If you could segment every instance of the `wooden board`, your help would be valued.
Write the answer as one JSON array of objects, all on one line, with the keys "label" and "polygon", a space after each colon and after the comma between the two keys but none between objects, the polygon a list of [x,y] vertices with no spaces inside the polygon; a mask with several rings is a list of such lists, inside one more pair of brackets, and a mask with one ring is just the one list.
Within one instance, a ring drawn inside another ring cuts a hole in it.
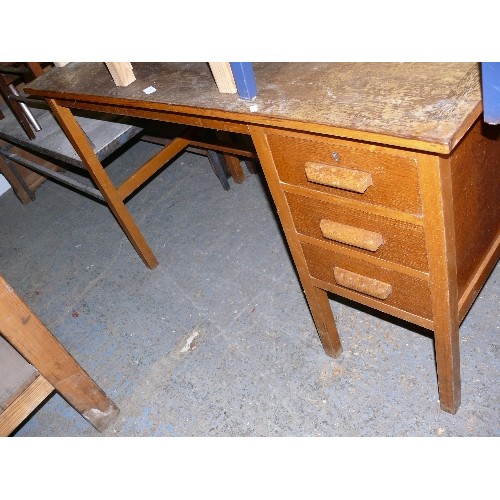
[{"label": "wooden board", "polygon": [[42,375],[38,374],[32,383],[16,397],[4,412],[0,413],[0,436],[9,436],[55,389]]},{"label": "wooden board", "polygon": [[237,92],[237,88],[229,62],[208,62],[213,75],[216,84],[218,88],[220,93],[228,93],[233,94]]},{"label": "wooden board", "polygon": [[105,62],[106,65],[114,81],[116,86],[126,86],[135,81],[135,77],[131,63],[127,62]]},{"label": "wooden board", "polygon": [[[251,103],[231,94],[221,94],[215,85],[207,63],[132,63],[137,80],[127,87],[117,88],[110,79],[108,71],[102,63],[71,63],[63,68],[47,73],[26,86],[26,92],[47,97],[70,99],[87,95],[94,96],[93,101],[121,105],[135,103],[139,106],[179,112],[196,110],[200,115],[236,120],[245,114],[245,122],[261,125],[272,125],[357,139],[361,137],[388,144],[444,153],[450,152],[482,110],[478,63],[252,63],[259,93]],[[156,91],[148,95],[142,91],[149,86],[154,86]]]}]

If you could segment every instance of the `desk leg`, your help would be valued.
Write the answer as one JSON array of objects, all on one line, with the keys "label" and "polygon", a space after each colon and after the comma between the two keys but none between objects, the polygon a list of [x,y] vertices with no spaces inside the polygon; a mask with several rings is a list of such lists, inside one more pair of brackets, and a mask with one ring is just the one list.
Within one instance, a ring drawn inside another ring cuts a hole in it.
[{"label": "desk leg", "polygon": [[[232,178],[234,182],[239,184],[243,182],[245,178],[244,172],[241,166],[240,159],[236,156],[229,154],[225,153],[224,158],[226,162],[230,172]],[[230,144],[235,144],[231,136],[228,132],[220,131],[216,131],[215,134],[217,139],[228,142]]]},{"label": "desk leg", "polygon": [[54,100],[46,99],[61,127],[65,133],[86,167],[99,190],[102,194],[112,212],[135,249],[147,267],[151,269],[155,268],[158,264],[157,260],[145,239],[125,205],[121,197],[111,181],[91,147],[85,134],[73,115],[71,109],[59,106]]},{"label": "desk leg", "polygon": [[98,430],[102,431],[115,419],[119,412],[115,405],[42,323],[4,279],[0,275],[0,330],[4,336],[15,349],[45,377],[58,393]]},{"label": "desk leg", "polygon": [[459,342],[458,299],[456,254],[451,171],[449,160],[421,155],[419,161],[419,176],[424,216],[424,226],[426,237],[433,311],[433,323],[440,403],[441,409],[453,414],[457,412],[461,402],[461,388]]},{"label": "desk leg", "polygon": [[332,357],[338,357],[342,351],[342,347],[328,298],[327,292],[313,285],[293,221],[291,213],[285,196],[281,188],[279,179],[264,131],[257,128],[251,127],[251,134],[263,170],[280,218],[295,265],[316,327],[326,354]]}]

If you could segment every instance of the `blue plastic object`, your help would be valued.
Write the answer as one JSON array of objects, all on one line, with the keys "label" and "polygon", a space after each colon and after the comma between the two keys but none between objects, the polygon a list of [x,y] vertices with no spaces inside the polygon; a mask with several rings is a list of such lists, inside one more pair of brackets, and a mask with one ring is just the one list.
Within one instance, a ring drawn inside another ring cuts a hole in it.
[{"label": "blue plastic object", "polygon": [[494,125],[500,124],[500,62],[481,62],[482,78],[483,106],[484,114],[484,122]]},{"label": "blue plastic object", "polygon": [[252,63],[248,62],[230,62],[230,64],[239,96],[244,99],[252,99],[256,97],[257,93],[257,88],[253,70]]}]

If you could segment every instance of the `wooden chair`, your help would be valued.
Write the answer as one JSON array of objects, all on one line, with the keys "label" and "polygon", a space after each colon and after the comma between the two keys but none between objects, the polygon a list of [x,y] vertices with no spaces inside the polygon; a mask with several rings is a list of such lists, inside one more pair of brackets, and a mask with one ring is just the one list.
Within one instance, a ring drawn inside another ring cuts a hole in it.
[{"label": "wooden chair", "polygon": [[120,411],[116,406],[50,332],[14,291],[0,274],[0,436],[8,436],[51,394],[56,391],[99,431],[103,431],[114,421]]}]

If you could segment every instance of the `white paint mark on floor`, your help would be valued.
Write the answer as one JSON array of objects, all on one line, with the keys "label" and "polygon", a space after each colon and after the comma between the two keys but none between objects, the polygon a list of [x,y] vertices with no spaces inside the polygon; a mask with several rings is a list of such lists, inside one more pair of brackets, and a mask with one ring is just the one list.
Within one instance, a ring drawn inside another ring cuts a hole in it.
[{"label": "white paint mark on floor", "polygon": [[194,331],[187,339],[185,344],[180,351],[181,353],[189,351],[191,347],[191,345],[194,340],[199,334],[199,332],[198,331]]}]

